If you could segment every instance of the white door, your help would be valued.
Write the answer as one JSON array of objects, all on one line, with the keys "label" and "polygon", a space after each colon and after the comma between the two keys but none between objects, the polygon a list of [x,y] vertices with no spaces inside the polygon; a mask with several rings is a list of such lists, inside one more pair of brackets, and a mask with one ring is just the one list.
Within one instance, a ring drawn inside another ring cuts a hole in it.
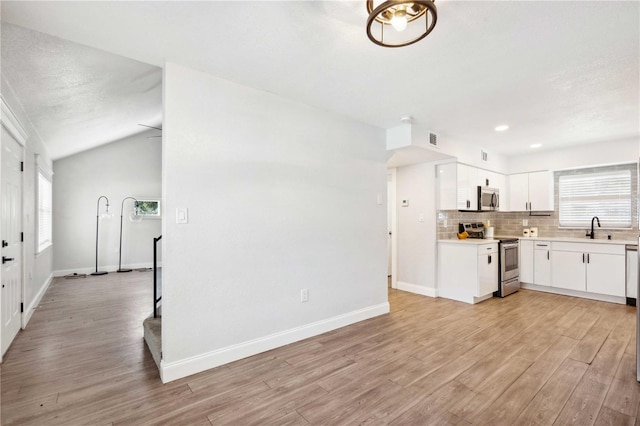
[{"label": "white door", "polygon": [[1,352],[4,354],[20,329],[21,325],[22,277],[22,247],[21,238],[22,192],[22,180],[21,173],[22,147],[2,127],[2,148],[1,159],[2,165],[0,194],[2,214],[0,235],[2,239],[2,249],[1,296]]}]

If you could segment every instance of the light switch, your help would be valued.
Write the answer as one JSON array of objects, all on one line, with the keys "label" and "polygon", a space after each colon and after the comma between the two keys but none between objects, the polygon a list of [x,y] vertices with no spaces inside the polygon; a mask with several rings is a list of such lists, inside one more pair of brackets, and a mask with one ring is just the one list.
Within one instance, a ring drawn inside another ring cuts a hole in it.
[{"label": "light switch", "polygon": [[424,222],[425,220],[424,213],[421,213],[419,216],[419,222]]},{"label": "light switch", "polygon": [[188,209],[186,208],[176,208],[176,223],[179,224],[187,224],[188,222]]},{"label": "light switch", "polygon": [[383,199],[382,194],[377,194],[377,203],[378,205],[382,205],[383,201]]}]

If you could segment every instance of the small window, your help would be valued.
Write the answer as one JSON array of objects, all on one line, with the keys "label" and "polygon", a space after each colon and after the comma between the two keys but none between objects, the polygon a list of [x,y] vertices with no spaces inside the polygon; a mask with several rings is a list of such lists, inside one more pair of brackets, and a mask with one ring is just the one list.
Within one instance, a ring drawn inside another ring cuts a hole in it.
[{"label": "small window", "polygon": [[156,199],[145,199],[137,198],[134,204],[135,214],[144,218],[161,218],[160,205],[160,200]]},{"label": "small window", "polygon": [[589,228],[593,217],[598,216],[603,228],[632,228],[632,200],[631,187],[632,174],[630,169],[610,168],[603,168],[597,171],[576,171],[571,174],[559,176],[558,185],[559,209],[559,227],[582,228]]},{"label": "small window", "polygon": [[40,172],[38,172],[38,180],[37,184],[38,200],[37,204],[38,222],[37,237],[38,247],[37,252],[39,253],[43,251],[47,248],[52,245],[52,187],[51,180]]}]

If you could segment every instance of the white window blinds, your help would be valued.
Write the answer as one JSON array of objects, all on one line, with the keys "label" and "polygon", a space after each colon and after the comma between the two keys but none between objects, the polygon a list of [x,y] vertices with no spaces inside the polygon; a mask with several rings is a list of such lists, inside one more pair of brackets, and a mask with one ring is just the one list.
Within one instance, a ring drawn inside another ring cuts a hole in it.
[{"label": "white window blinds", "polygon": [[42,173],[38,172],[38,228],[37,232],[38,238],[38,252],[41,252],[52,244],[52,185],[50,180],[45,177]]},{"label": "white window blinds", "polygon": [[589,228],[593,217],[597,215],[603,228],[632,228],[631,174],[630,170],[610,170],[612,171],[591,172],[559,176],[559,223],[560,227]]}]

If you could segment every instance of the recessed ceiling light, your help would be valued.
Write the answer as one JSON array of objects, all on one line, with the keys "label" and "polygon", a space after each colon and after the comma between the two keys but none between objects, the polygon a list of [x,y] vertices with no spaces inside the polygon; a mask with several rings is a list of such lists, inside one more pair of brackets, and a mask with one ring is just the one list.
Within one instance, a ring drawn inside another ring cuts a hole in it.
[{"label": "recessed ceiling light", "polygon": [[500,132],[505,131],[509,129],[509,126],[507,125],[500,125],[495,127],[495,131],[496,131]]},{"label": "recessed ceiling light", "polygon": [[539,148],[543,145],[539,143],[537,143],[535,144],[530,145],[530,148],[534,149]]}]

